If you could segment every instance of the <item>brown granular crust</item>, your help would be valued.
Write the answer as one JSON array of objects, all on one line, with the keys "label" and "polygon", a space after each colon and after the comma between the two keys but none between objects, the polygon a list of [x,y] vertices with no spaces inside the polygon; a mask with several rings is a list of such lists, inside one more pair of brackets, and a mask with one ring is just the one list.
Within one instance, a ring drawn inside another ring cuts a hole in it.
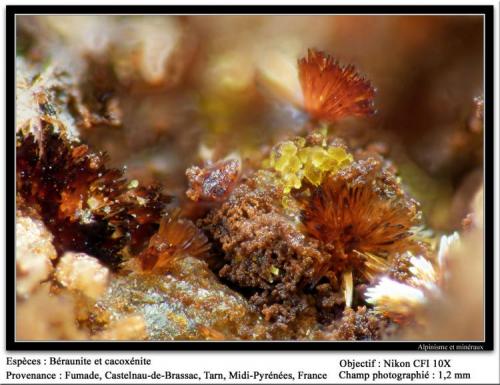
[{"label": "brown granular crust", "polygon": [[227,201],[218,208],[211,211],[199,224],[224,254],[225,264],[219,272],[220,276],[243,290],[254,304],[259,307],[267,320],[285,325],[295,319],[299,313],[310,305],[305,293],[307,283],[311,280],[315,262],[324,258],[317,241],[302,234],[295,222],[284,214],[281,203],[281,195],[269,178],[260,173],[242,182],[233,192]]},{"label": "brown granular crust", "polygon": [[387,336],[389,331],[389,321],[385,319],[373,311],[368,309],[364,306],[357,308],[356,311],[351,308],[345,309],[342,318],[338,321],[334,323],[332,332],[329,338],[336,340],[380,340]]},{"label": "brown granular crust", "polygon": [[132,252],[137,252],[143,248],[151,236],[157,231],[160,220],[165,213],[171,198],[162,194],[157,187],[143,187],[129,183],[124,177],[121,170],[107,168],[105,164],[106,158],[104,154],[91,152],[86,145],[68,139],[48,125],[42,129],[38,138],[31,134],[18,133],[16,152],[16,184],[17,192],[26,204],[34,208],[42,218],[55,237],[54,242],[59,253],[68,250],[85,252],[112,266],[116,266],[121,260],[120,252],[126,247]]},{"label": "brown granular crust", "polygon": [[340,287],[332,287],[331,282],[323,282],[314,287],[314,292],[315,306],[317,311],[316,316],[318,322],[323,325],[328,325],[340,318],[345,307],[345,297],[343,291]]},{"label": "brown granular crust", "polygon": [[410,261],[411,255],[410,253],[403,253],[401,254],[397,254],[392,260],[388,272],[388,276],[393,279],[400,282],[406,282],[413,276],[409,269],[412,265]]}]

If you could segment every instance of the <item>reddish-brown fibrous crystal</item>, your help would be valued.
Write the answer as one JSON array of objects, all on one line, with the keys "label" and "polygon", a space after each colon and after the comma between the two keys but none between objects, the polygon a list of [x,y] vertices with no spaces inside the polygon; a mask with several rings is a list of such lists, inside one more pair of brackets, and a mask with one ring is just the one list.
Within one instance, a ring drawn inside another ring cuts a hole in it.
[{"label": "reddish-brown fibrous crystal", "polygon": [[309,49],[307,57],[298,60],[299,76],[304,98],[304,108],[312,119],[333,122],[348,116],[366,116],[374,113],[373,99],[375,95],[375,89],[371,86],[370,82],[359,75],[353,65],[342,66],[330,56],[320,51]]},{"label": "reddish-brown fibrous crystal", "polygon": [[418,223],[419,214],[417,202],[407,198],[399,186],[394,175],[385,170],[379,161],[371,159],[356,162],[347,168],[325,179],[321,185],[312,192],[311,196],[305,199],[302,220],[308,234],[323,242],[332,257],[316,267],[316,278],[326,277],[336,282],[341,279],[341,274],[347,271],[353,271],[354,277],[366,281],[371,280],[375,274],[387,269],[387,257],[397,252],[401,253],[411,248],[413,241],[409,238],[412,234],[412,227]]},{"label": "reddish-brown fibrous crystal", "polygon": [[91,152],[86,145],[68,139],[48,126],[43,129],[37,139],[32,133],[27,135],[19,134],[16,152],[16,177],[17,191],[27,204],[35,208],[55,237],[54,242],[59,253],[69,250],[88,253],[113,266],[121,261],[120,253],[125,246],[135,253],[142,249],[152,235],[157,231],[160,220],[165,213],[171,198],[160,193],[157,187],[143,187],[131,184],[124,178],[122,170],[108,169],[105,165],[105,154]]},{"label": "reddish-brown fibrous crystal", "polygon": [[142,270],[162,273],[168,271],[175,261],[186,256],[201,257],[205,256],[209,253],[210,245],[206,237],[190,220],[181,218],[175,215],[162,219],[158,232],[152,236],[149,242],[149,246],[142,252],[138,255]]}]

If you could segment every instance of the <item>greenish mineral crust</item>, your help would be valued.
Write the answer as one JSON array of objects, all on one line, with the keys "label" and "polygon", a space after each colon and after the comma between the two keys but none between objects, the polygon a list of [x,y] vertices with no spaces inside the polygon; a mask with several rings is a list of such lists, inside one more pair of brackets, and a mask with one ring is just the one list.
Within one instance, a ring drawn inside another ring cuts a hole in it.
[{"label": "greenish mineral crust", "polygon": [[219,282],[204,262],[190,257],[178,262],[172,274],[162,275],[135,273],[114,276],[107,292],[92,310],[91,318],[107,322],[115,321],[134,314],[142,316],[146,322],[148,340],[239,339],[244,340],[262,339],[266,338],[266,328],[262,317],[254,311],[244,298]]}]

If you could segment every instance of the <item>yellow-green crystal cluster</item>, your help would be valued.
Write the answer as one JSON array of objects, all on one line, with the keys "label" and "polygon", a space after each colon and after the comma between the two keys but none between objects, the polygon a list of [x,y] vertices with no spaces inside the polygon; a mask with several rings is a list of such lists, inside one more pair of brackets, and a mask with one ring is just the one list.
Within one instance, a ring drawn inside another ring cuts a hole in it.
[{"label": "yellow-green crystal cluster", "polygon": [[300,138],[294,141],[286,141],[279,144],[272,150],[269,163],[272,168],[279,173],[285,194],[287,194],[293,189],[298,189],[302,186],[302,182],[304,178],[310,183],[315,186],[319,185],[327,174],[333,173],[350,164],[353,160],[352,155],[347,152],[344,148],[324,145],[318,145],[306,146],[304,138]]}]

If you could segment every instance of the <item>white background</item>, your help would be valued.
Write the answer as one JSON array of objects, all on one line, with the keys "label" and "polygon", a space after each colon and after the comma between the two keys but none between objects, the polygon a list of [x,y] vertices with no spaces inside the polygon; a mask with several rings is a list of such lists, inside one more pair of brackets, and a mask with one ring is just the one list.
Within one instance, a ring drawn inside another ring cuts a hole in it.
[{"label": "white background", "polygon": [[[339,361],[345,359],[365,360],[375,358],[380,360],[393,358],[412,361],[417,358],[440,359],[452,359],[454,371],[471,373],[470,383],[499,383],[499,339],[498,288],[499,276],[498,241],[495,245],[495,352],[450,353],[398,352],[277,352],[136,352],[129,353],[111,352],[83,353],[90,358],[115,358],[133,356],[137,357],[144,356],[152,359],[152,365],[147,369],[162,372],[169,370],[180,372],[185,371],[197,371],[201,373],[205,370],[224,372],[228,370],[259,370],[263,372],[295,372],[301,370],[308,372],[325,372],[329,374],[327,382],[338,383]],[[498,211],[498,169],[498,155],[499,151],[498,138],[499,117],[498,112],[499,103],[498,82],[498,23],[498,3],[491,1],[471,1],[458,1],[450,2],[442,1],[438,4],[472,4],[476,5],[483,4],[495,5],[495,91],[496,108],[495,115],[495,187],[497,194],[495,198],[495,227],[497,235],[499,230]],[[40,353],[6,352],[4,336],[5,326],[5,281],[0,284],[0,308],[3,314],[0,320],[0,382],[5,383],[6,357],[10,356],[18,358],[25,356],[46,358],[50,356],[58,356],[68,358],[77,358],[82,356],[81,352]],[[0,136],[1,151],[0,160],[2,165],[0,181],[1,185],[1,210],[2,220],[0,226],[2,258],[14,258],[5,252],[5,133],[2,129]],[[1,53],[5,52],[5,5],[10,4],[76,4],[87,5],[91,4],[100,5],[105,2],[93,1],[2,1]],[[344,2],[313,1],[306,4],[350,4],[388,4],[392,5],[417,4],[413,1],[359,2]],[[165,1],[159,2],[148,1],[147,4],[165,5],[170,4],[178,4],[207,5],[207,1]],[[252,1],[253,5],[286,4],[304,4],[303,2],[289,1]],[[105,4],[118,5],[146,4],[146,2],[129,1],[123,0],[119,2],[108,0]],[[1,73],[2,95],[5,95],[5,56],[3,56]],[[3,97],[0,105],[3,129],[13,129],[13,127],[5,127],[5,103]],[[216,4],[246,4],[241,2],[218,0]],[[55,372],[68,370],[72,367],[51,367]],[[2,273],[0,277],[5,278],[5,264],[2,259],[0,266]],[[419,0],[418,4],[437,5],[437,2]],[[115,370],[119,368],[107,368],[103,367],[93,369],[103,372],[110,369]],[[131,379],[122,381],[131,384]],[[30,368],[30,372],[35,372],[35,368]],[[415,381],[422,384],[426,381]],[[452,379],[446,383],[454,383]],[[357,380],[350,383],[362,382]],[[131,370],[139,368],[133,366]],[[124,367],[122,371],[129,370]]]}]

